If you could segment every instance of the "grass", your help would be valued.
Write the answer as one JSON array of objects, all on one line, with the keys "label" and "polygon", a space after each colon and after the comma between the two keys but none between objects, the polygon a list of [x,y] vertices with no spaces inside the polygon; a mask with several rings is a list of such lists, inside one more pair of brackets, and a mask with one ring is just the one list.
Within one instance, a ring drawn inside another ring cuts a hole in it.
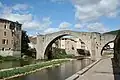
[{"label": "grass", "polygon": [[53,66],[56,64],[60,64],[64,62],[68,61],[68,59],[59,59],[61,60],[56,60],[48,61],[36,64],[29,65],[22,67],[11,68],[11,69],[0,70],[0,79],[3,79],[4,78],[13,76],[21,74],[25,74],[27,72],[33,71],[37,69],[43,68],[43,67],[52,65]]},{"label": "grass", "polygon": [[0,60],[1,62],[4,61],[9,61],[20,60],[22,58],[18,58],[11,56],[5,56],[7,57],[0,56]]}]

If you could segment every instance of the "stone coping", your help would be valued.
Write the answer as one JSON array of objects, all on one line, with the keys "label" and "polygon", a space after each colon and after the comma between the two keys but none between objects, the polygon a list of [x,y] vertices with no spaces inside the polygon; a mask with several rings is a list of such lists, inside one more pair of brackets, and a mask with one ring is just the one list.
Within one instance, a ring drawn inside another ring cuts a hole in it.
[{"label": "stone coping", "polygon": [[75,80],[81,76],[79,75],[82,75],[90,69],[100,61],[102,59],[99,59],[97,60],[91,64],[79,71],[74,74],[66,79],[64,80]]}]

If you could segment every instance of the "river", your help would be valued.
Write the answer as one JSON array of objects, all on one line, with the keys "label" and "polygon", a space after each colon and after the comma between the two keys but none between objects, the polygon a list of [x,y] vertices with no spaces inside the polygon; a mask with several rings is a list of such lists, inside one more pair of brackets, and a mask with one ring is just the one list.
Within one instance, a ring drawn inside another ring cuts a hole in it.
[{"label": "river", "polygon": [[89,59],[84,59],[82,60],[75,60],[64,63],[61,65],[57,67],[55,67],[44,69],[40,71],[33,73],[23,76],[11,79],[9,80],[64,80],[69,77],[71,76],[78,71],[84,68],[93,62],[94,61],[92,61]]}]

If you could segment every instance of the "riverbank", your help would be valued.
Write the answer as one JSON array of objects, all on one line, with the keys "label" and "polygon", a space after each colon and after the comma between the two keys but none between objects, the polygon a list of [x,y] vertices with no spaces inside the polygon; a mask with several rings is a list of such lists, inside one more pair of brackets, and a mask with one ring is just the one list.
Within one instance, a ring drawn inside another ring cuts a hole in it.
[{"label": "riverbank", "polygon": [[53,60],[40,63],[29,65],[25,65],[27,66],[13,68],[0,70],[0,80],[5,79],[3,80],[10,79],[16,77],[25,75],[31,73],[41,70],[46,68],[51,67],[59,66],[60,64],[65,62],[68,61],[73,60],[71,59],[57,59]]},{"label": "riverbank", "polygon": [[81,70],[77,72],[70,77],[64,80],[76,80],[78,78],[80,78],[78,77],[82,75],[90,69],[99,62],[102,60],[100,59],[97,60],[91,64],[87,66]]},{"label": "riverbank", "polygon": [[21,60],[23,58],[18,58],[11,56],[5,56],[7,57],[0,56],[0,62],[8,61]]}]

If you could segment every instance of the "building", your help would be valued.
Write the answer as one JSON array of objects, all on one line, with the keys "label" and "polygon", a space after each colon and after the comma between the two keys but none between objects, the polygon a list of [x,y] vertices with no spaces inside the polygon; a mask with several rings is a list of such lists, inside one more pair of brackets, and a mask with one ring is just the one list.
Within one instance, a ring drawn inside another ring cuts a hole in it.
[{"label": "building", "polygon": [[0,55],[3,56],[13,56],[20,57],[21,55],[21,28],[22,24],[17,23],[19,22],[15,22],[8,20],[4,19],[0,19]]},{"label": "building", "polygon": [[58,44],[59,48],[64,49],[69,48],[69,49],[73,46],[77,49],[83,49],[87,50],[87,46],[86,48],[85,43],[78,38],[61,38],[59,41],[59,46]]},{"label": "building", "polygon": [[79,38],[73,38],[75,37],[71,38],[61,38],[54,42],[55,43],[51,46],[54,47],[61,49],[65,49],[66,53],[69,54],[74,54],[75,56],[79,56],[80,54],[78,50],[79,50],[83,49],[81,50],[87,50],[87,46],[86,48],[84,41],[83,43]]}]

